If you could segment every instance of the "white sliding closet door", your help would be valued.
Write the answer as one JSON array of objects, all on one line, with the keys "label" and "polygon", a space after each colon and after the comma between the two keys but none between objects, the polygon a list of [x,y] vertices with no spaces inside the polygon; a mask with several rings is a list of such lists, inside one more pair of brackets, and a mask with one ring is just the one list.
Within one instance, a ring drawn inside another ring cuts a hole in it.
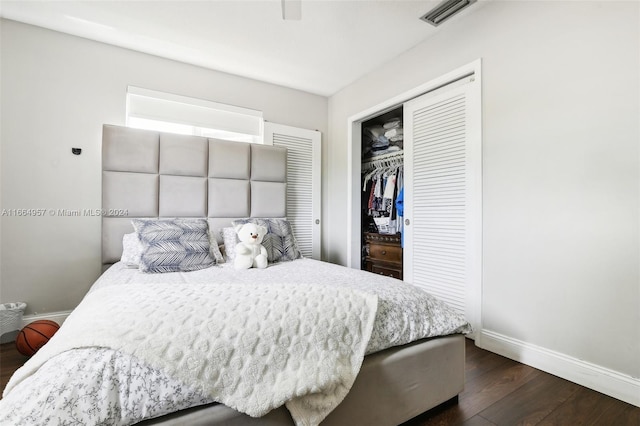
[{"label": "white sliding closet door", "polygon": [[321,252],[321,225],[320,221],[321,209],[321,132],[272,123],[265,122],[264,126],[265,144],[284,147],[288,149],[287,160],[287,218],[290,222],[300,250],[305,257],[320,260]]},{"label": "white sliding closet door", "polygon": [[404,104],[405,195],[404,280],[420,287],[443,300],[465,315],[476,330],[480,330],[481,274],[481,110],[479,82],[471,76],[433,93],[426,94]]}]

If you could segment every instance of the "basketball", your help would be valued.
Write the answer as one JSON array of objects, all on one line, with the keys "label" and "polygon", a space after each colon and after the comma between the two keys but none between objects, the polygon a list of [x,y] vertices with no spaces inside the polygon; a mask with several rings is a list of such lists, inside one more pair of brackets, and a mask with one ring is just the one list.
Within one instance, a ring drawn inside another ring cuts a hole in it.
[{"label": "basketball", "polygon": [[22,354],[26,356],[31,356],[37,352],[43,345],[47,343],[52,336],[56,333],[60,326],[56,322],[49,320],[36,320],[38,321],[31,322],[20,331],[16,339],[16,349]]}]

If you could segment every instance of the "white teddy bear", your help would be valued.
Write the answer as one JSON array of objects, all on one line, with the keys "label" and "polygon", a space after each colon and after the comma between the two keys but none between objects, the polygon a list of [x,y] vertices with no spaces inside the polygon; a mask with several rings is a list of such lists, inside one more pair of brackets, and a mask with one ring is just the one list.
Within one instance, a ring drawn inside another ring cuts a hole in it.
[{"label": "white teddy bear", "polygon": [[266,248],[261,244],[267,232],[267,228],[253,223],[247,223],[242,225],[237,225],[234,227],[240,241],[235,247],[235,253],[234,266],[237,270],[253,268],[266,268],[268,262]]}]

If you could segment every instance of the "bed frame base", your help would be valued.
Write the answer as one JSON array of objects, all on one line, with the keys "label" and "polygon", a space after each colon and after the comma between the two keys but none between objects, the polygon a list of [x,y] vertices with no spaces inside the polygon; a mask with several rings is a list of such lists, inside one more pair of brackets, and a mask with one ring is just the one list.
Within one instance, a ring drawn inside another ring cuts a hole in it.
[{"label": "bed frame base", "polygon": [[[396,426],[444,403],[456,403],[458,394],[464,389],[465,341],[463,335],[448,336],[423,340],[399,347],[388,349],[366,357],[356,381],[346,398],[321,424],[327,426],[359,425]],[[140,423],[142,425],[181,425],[282,426],[290,426],[294,423],[285,407],[281,407],[260,418],[253,418],[220,404],[212,404],[178,412]]]}]

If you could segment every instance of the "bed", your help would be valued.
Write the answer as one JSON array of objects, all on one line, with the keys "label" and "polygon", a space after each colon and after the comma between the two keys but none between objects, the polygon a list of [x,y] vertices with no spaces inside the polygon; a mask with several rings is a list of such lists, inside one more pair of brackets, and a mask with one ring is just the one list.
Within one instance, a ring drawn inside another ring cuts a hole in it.
[{"label": "bed", "polygon": [[[12,377],[0,402],[1,424],[65,424],[266,425],[397,425],[454,397],[464,388],[464,334],[471,331],[468,322],[444,303],[409,284],[394,279],[305,258],[297,251],[295,237],[286,218],[286,149],[131,129],[105,125],[103,131],[103,188],[102,259],[105,271],[54,337]],[[267,225],[270,263],[266,269],[236,270],[228,257],[232,255],[230,225],[249,221]],[[165,233],[184,235],[188,249],[177,256],[154,252],[145,238]],[[223,243],[227,259],[217,249]]]}]

